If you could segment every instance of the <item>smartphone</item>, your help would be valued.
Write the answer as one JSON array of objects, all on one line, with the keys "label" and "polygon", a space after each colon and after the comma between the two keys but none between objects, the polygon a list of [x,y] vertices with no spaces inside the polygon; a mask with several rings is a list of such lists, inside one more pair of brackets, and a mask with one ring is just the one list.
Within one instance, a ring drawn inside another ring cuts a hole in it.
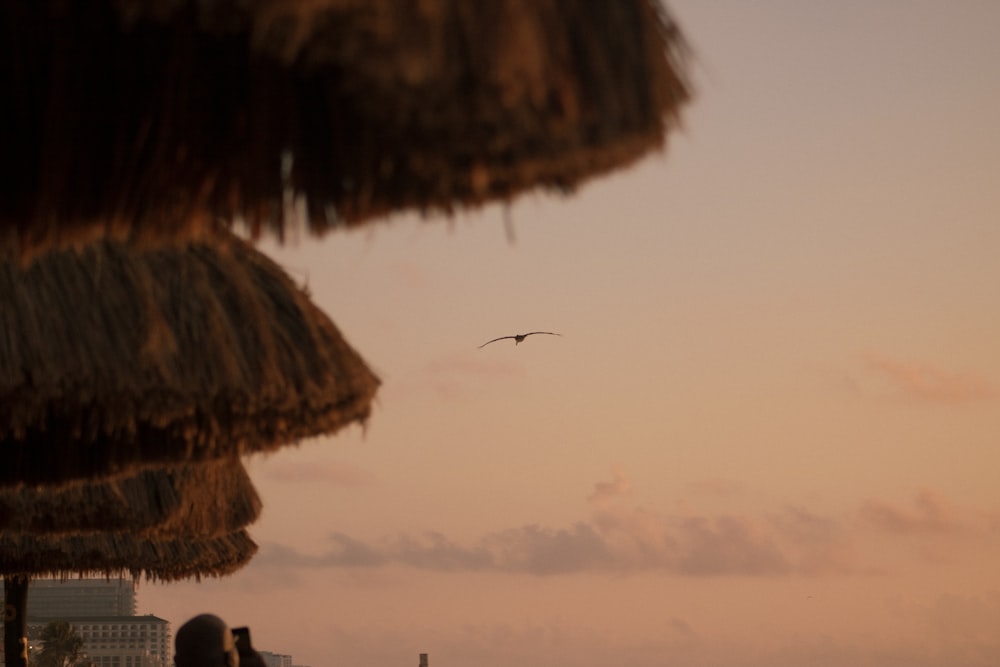
[{"label": "smartphone", "polygon": [[237,649],[242,652],[243,650],[251,648],[251,641],[249,628],[245,626],[241,627],[233,628],[231,632],[236,642]]}]

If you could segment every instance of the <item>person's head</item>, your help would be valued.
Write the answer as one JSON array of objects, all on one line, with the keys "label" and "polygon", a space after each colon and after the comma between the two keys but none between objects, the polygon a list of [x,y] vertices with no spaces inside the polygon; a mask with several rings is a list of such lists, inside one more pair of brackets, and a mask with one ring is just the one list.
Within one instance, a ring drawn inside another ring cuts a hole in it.
[{"label": "person's head", "polygon": [[213,614],[201,614],[189,620],[179,628],[175,637],[175,667],[239,667],[239,657],[231,631],[224,621]]}]

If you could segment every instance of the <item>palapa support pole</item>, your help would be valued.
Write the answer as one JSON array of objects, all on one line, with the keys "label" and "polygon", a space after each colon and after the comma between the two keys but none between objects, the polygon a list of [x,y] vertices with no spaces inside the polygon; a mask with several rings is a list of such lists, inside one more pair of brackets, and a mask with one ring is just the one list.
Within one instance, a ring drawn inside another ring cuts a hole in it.
[{"label": "palapa support pole", "polygon": [[4,641],[5,663],[6,667],[27,667],[28,661],[28,649],[26,616],[27,610],[27,598],[29,578],[25,575],[12,575],[4,578]]}]

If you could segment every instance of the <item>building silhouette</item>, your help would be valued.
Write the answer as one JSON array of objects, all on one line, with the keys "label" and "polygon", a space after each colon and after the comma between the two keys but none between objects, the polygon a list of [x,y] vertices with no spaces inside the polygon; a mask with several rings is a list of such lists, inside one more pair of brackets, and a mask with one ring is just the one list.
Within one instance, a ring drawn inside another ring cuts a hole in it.
[{"label": "building silhouette", "polygon": [[290,655],[273,653],[268,651],[258,651],[259,654],[267,667],[293,667],[292,663],[292,659]]},{"label": "building silhouette", "polygon": [[70,623],[84,641],[84,651],[97,667],[165,667],[171,664],[169,623],[165,620],[151,615],[139,616],[86,617],[64,619]]},{"label": "building silhouette", "polygon": [[131,581],[118,579],[35,580],[30,583],[28,597],[28,638],[35,645],[42,629],[50,621],[61,620],[68,622],[83,640],[83,650],[96,667],[167,667],[172,664],[170,623],[153,615],[135,616],[135,587]]},{"label": "building silhouette", "polygon": [[62,581],[57,579],[47,579],[31,580],[29,587],[28,621],[37,618],[51,619],[56,618],[98,616],[134,616],[136,607],[136,596],[134,583],[124,579],[101,579],[75,579]]}]

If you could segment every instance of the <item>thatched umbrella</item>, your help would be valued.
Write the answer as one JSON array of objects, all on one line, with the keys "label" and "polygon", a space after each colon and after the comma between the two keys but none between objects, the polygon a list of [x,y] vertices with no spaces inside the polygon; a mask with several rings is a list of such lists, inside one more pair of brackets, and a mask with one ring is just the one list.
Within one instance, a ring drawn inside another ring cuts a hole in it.
[{"label": "thatched umbrella", "polygon": [[175,239],[196,235],[211,221],[243,218],[252,229],[287,230],[289,194],[305,196],[309,229],[317,233],[341,224],[356,224],[398,209],[439,210],[509,198],[535,186],[567,191],[588,178],[625,165],[662,146],[687,97],[680,30],[656,0],[41,0],[0,3],[0,146],[0,228],[22,252],[106,234]]},{"label": "thatched umbrella", "polygon": [[79,535],[127,531],[138,536],[153,538],[183,533],[203,537],[227,533],[243,528],[256,520],[261,511],[261,501],[242,463],[237,459],[222,459],[212,461],[144,470],[122,477],[92,481],[76,481],[54,487],[46,486],[0,488],[0,533],[37,535],[49,538],[70,534]]},{"label": "thatched umbrella", "polygon": [[138,250],[123,243],[102,240],[79,251],[48,252],[25,267],[11,257],[0,268],[0,485],[57,483],[80,478],[91,480],[148,466],[205,460],[273,449],[307,437],[330,433],[368,416],[378,380],[330,321],[280,267],[247,244],[229,235],[208,242]]}]

